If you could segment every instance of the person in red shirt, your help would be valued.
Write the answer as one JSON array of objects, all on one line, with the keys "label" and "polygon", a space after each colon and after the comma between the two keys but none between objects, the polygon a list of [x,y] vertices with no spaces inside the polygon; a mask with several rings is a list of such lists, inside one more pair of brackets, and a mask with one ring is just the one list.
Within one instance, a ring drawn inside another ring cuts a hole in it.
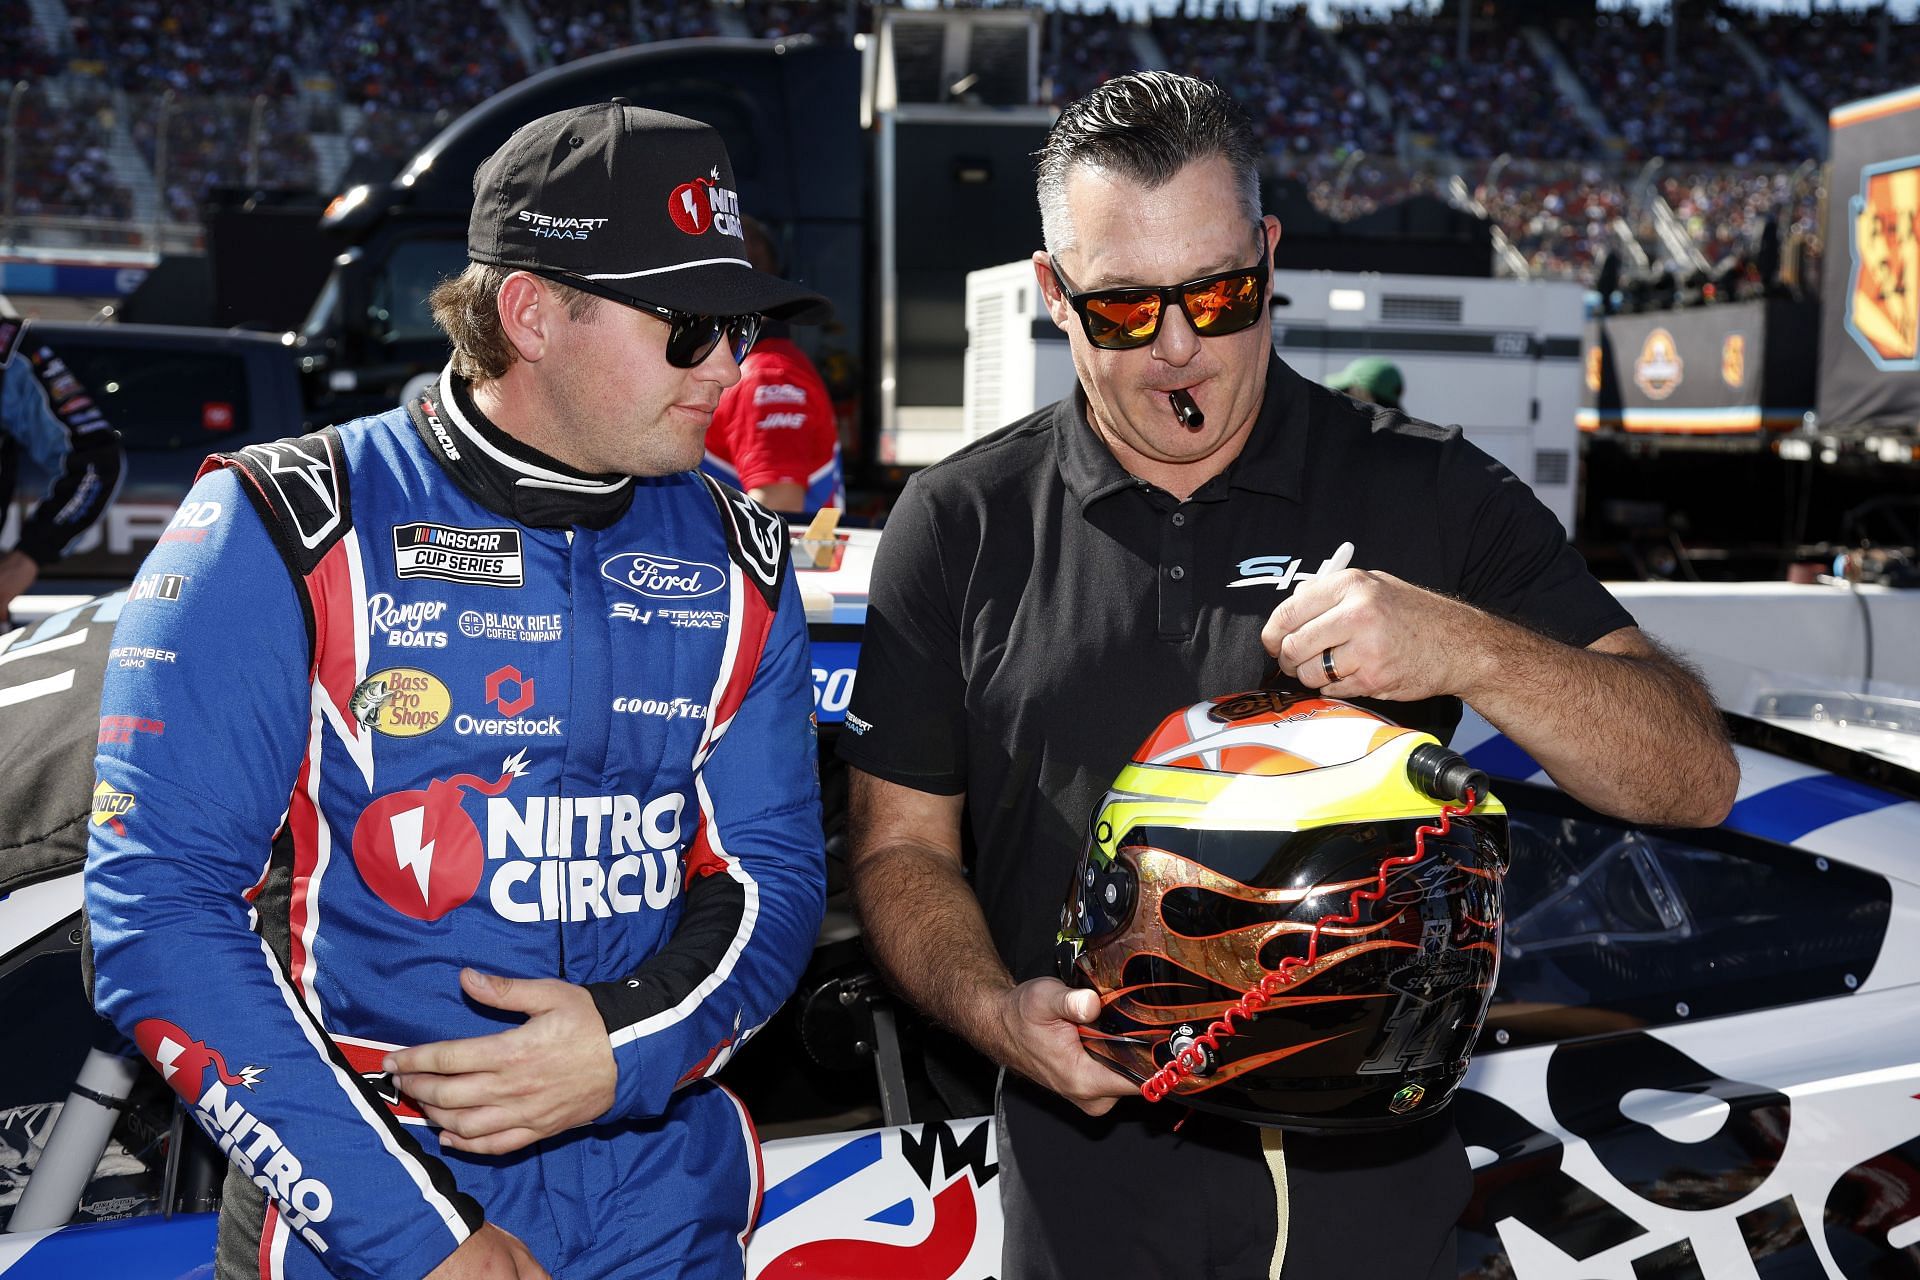
[{"label": "person in red shirt", "polygon": [[[745,492],[759,503],[785,515],[810,515],[825,507],[846,507],[840,451],[833,407],[825,384],[806,353],[788,339],[786,325],[768,321],[754,347],[741,364],[741,381],[724,393],[707,432],[703,471]],[[745,216],[747,254],[755,268],[779,274],[779,260],[766,226]]]}]

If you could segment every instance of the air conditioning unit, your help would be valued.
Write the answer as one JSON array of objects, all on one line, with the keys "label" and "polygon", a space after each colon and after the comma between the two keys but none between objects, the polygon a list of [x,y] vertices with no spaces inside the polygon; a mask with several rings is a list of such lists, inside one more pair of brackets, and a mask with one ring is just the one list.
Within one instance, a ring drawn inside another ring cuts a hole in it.
[{"label": "air conditioning unit", "polygon": [[970,442],[1070,394],[1077,383],[1067,341],[1045,308],[1031,261],[1018,261],[966,274],[967,347],[964,362],[963,431]]}]

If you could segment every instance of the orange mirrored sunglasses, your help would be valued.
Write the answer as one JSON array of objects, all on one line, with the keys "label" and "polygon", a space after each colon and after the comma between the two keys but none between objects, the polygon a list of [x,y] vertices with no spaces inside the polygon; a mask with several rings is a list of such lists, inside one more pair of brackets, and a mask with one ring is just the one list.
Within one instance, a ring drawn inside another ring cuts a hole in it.
[{"label": "orange mirrored sunglasses", "polygon": [[1184,310],[1196,333],[1204,337],[1221,336],[1246,330],[1258,321],[1267,298],[1268,262],[1264,254],[1258,264],[1202,277],[1185,283],[1166,286],[1133,286],[1077,292],[1050,254],[1047,260],[1067,301],[1079,315],[1089,342],[1096,348],[1111,350],[1135,349],[1153,342],[1163,317],[1176,302]]}]

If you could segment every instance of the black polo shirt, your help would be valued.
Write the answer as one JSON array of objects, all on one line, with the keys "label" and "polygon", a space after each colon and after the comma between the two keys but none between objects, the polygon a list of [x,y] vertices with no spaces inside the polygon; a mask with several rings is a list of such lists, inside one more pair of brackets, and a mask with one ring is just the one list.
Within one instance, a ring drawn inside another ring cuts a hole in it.
[{"label": "black polo shirt", "polygon": [[[1359,403],[1309,382],[1274,357],[1259,418],[1240,457],[1183,503],[1125,471],[1088,424],[1078,394],[977,442],[913,477],[887,523],[874,571],[859,671],[838,752],[853,766],[884,779],[935,794],[967,793],[975,888],[999,951],[1018,981],[1050,972],[1059,914],[1093,806],[1132,752],[1167,714],[1203,698],[1258,686],[1274,670],[1258,639],[1269,613],[1346,540],[1354,543],[1353,566],[1386,571],[1581,647],[1634,621],[1589,573],[1556,519],[1519,480],[1458,433]],[[1383,713],[1448,738],[1460,717],[1455,698],[1378,706]]]}]

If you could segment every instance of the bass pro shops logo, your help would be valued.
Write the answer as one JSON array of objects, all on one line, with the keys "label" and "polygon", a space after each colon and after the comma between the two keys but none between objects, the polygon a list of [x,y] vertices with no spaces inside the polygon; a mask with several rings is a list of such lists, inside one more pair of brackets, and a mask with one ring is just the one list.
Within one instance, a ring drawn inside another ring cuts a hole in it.
[{"label": "bass pro shops logo", "polygon": [[1646,338],[1634,366],[1634,383],[1649,399],[1664,400],[1681,385],[1684,375],[1684,364],[1672,334],[1664,328],[1655,328]]},{"label": "bass pro shops logo", "polygon": [[667,203],[668,212],[675,226],[688,236],[699,236],[711,228],[725,235],[743,239],[737,192],[719,185],[719,173],[716,165],[708,175],[677,186],[669,195]]},{"label": "bass pro shops logo", "polygon": [[233,1164],[279,1204],[287,1222],[316,1252],[325,1254],[329,1245],[314,1227],[329,1218],[334,1204],[331,1189],[323,1180],[305,1175],[304,1166],[273,1127],[253,1115],[244,1100],[257,1086],[266,1068],[248,1065],[234,1073],[219,1050],[193,1038],[169,1020],[150,1018],[135,1024],[135,1044],[171,1088],[194,1108],[195,1118]]},{"label": "bass pro shops logo", "polygon": [[1891,372],[1920,371],[1920,157],[1910,156],[1899,160],[1862,169],[1862,191],[1851,198],[1851,277],[1845,323],[1849,334],[1879,370]]}]

